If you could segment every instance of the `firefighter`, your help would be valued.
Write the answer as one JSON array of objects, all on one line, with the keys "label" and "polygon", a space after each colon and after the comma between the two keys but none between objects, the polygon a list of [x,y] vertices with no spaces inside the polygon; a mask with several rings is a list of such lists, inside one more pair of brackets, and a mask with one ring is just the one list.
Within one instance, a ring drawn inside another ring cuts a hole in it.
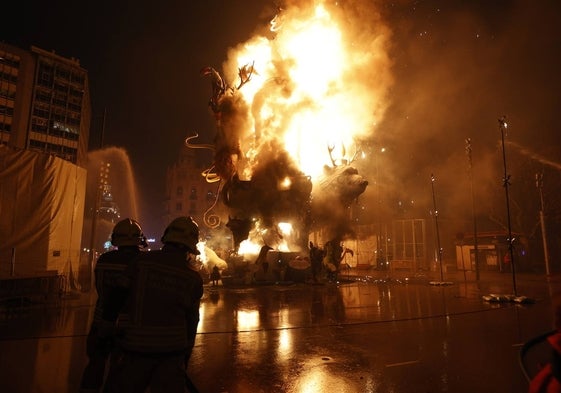
[{"label": "firefighter", "polygon": [[194,344],[199,320],[199,306],[203,291],[203,280],[199,273],[193,269],[196,255],[200,254],[196,246],[199,240],[199,227],[190,217],[178,217],[169,224],[162,237],[163,246],[161,250],[156,250],[143,253],[132,263],[130,274],[131,278],[129,296],[125,308],[124,317],[119,323],[119,327],[122,332],[120,346],[123,352],[122,363],[117,376],[107,376],[111,382],[108,391],[123,393],[143,393],[149,386],[152,393],[183,393],[187,383],[191,392],[196,391],[185,373]]},{"label": "firefighter", "polygon": [[80,389],[81,393],[90,392],[99,392],[102,385],[109,356],[114,349],[117,316],[123,305],[122,301],[117,303],[109,300],[117,295],[117,293],[126,290],[127,284],[125,273],[133,259],[140,253],[142,248],[147,246],[146,239],[138,222],[128,218],[118,222],[114,227],[111,236],[111,244],[117,248],[101,255],[98,259],[94,270],[95,276],[95,287],[98,295],[95,307],[93,319],[87,339],[87,348],[88,362],[84,370],[81,381]]}]

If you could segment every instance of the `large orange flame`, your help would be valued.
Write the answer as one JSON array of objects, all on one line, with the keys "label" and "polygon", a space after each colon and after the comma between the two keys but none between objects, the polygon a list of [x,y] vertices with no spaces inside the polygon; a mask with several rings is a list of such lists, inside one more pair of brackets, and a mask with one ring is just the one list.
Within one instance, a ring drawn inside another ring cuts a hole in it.
[{"label": "large orange flame", "polygon": [[271,25],[271,37],[258,35],[232,49],[224,66],[224,76],[232,80],[244,66],[252,65],[254,70],[248,83],[238,90],[249,109],[247,123],[252,129],[245,133],[248,137],[242,141],[242,150],[248,162],[245,168],[247,177],[251,177],[251,168],[257,164],[259,151],[273,139],[287,150],[302,172],[316,180],[325,165],[333,165],[327,147],[333,147],[333,157],[339,160],[349,160],[360,147],[357,143],[361,139],[375,132],[375,126],[383,115],[386,104],[386,94],[391,83],[386,47],[389,37],[388,30],[374,17],[371,22],[378,25],[365,32],[362,26],[353,24],[353,15],[335,4],[328,5],[326,1],[314,1],[303,5],[287,7],[276,16]]},{"label": "large orange flame", "polygon": [[[218,132],[215,161],[218,176],[227,182],[236,175],[241,180],[261,180],[266,169],[275,169],[280,165],[291,166],[284,173],[298,176],[297,171],[311,178],[312,184],[320,189],[326,182],[321,180],[326,166],[331,167],[351,162],[361,150],[360,143],[373,135],[386,107],[386,96],[391,82],[389,58],[386,49],[390,32],[382,23],[378,14],[357,2],[347,2],[344,7],[326,0],[307,0],[298,2],[293,1],[274,18],[268,33],[258,35],[230,50],[223,68],[224,78],[212,68],[204,68],[204,75],[211,76],[213,83],[213,98],[211,107],[217,116]],[[280,222],[269,223],[262,229],[257,221],[253,232],[241,247],[240,253],[256,254],[259,242],[273,243],[264,239],[276,233],[282,241],[274,245],[277,250],[290,249],[291,232],[284,233]],[[284,179],[277,169],[275,179],[278,183],[276,189],[281,190],[290,188],[290,178]],[[296,243],[302,245],[300,231],[295,231]],[[242,201],[240,209],[248,208]],[[267,182],[269,189],[275,187]]]}]

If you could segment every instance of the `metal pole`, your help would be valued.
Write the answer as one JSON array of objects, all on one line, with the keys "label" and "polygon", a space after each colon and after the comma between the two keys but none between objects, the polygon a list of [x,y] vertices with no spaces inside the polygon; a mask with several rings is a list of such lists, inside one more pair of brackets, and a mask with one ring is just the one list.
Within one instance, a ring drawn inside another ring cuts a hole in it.
[{"label": "metal pole", "polygon": [[467,280],[466,273],[465,262],[463,246],[463,241],[460,245],[461,255],[462,263],[462,267],[464,279],[464,282],[468,281]]},{"label": "metal pole", "polygon": [[501,136],[502,147],[503,163],[504,170],[503,185],[505,189],[506,208],[507,212],[508,235],[508,239],[507,239],[510,256],[511,267],[512,271],[513,289],[514,295],[517,296],[516,281],[516,273],[514,255],[514,247],[512,235],[510,212],[509,189],[509,185],[510,175],[507,174],[506,152],[505,149],[505,135],[506,129],[508,125],[506,122],[506,116],[501,117],[503,118],[498,119]]},{"label": "metal pole", "polygon": [[[382,230],[380,209],[381,207],[380,199],[379,176],[379,160],[378,156],[380,151],[375,151],[374,160],[375,158],[375,169],[376,173],[375,178],[375,191],[376,199],[375,214],[376,236],[376,255],[375,264],[377,269],[380,268],[379,263],[379,254],[382,249],[381,240],[382,242]],[[384,270],[386,266],[384,262]]]},{"label": "metal pole", "polygon": [[[388,264],[389,263],[388,254],[388,246],[389,248],[388,239],[388,227],[386,222],[384,225],[384,252],[385,250],[384,259],[384,265],[386,269]],[[392,249],[392,254],[396,255],[395,254],[393,251],[393,247]]]},{"label": "metal pole", "polygon": [[473,226],[474,246],[475,266],[476,280],[479,281],[480,279],[479,259],[478,246],[477,219],[475,199],[475,194],[473,182],[472,152],[471,143],[471,139],[467,137],[466,142],[466,152],[468,157],[469,171],[470,186],[471,190],[472,206]]},{"label": "metal pole", "polygon": [[14,277],[15,275],[15,262],[16,248],[14,247],[12,247],[11,264],[11,276]]},{"label": "metal pole", "polygon": [[434,209],[435,225],[437,240],[438,253],[437,255],[440,267],[440,276],[442,282],[443,280],[442,257],[442,251],[440,241],[438,222],[438,211],[436,206],[436,202],[435,191],[434,186],[435,178],[433,174],[431,174],[431,182],[433,202]]},{"label": "metal pole", "polygon": [[538,189],[540,198],[540,222],[542,234],[543,247],[544,251],[544,256],[546,271],[546,273],[549,277],[550,273],[550,268],[547,241],[545,221],[544,212],[543,187],[543,173],[539,173],[541,174],[536,174],[536,185]]}]

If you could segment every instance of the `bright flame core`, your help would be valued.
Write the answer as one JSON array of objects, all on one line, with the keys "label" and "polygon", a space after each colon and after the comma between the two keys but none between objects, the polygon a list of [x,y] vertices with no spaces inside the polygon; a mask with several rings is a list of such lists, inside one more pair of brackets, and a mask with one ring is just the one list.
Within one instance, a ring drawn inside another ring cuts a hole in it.
[{"label": "bright flame core", "polygon": [[[253,65],[255,71],[250,81],[239,89],[239,93],[249,108],[247,123],[253,125],[253,131],[246,134],[255,137],[242,141],[242,150],[250,162],[248,166],[256,165],[256,157],[267,141],[275,140],[284,147],[304,174],[311,176],[313,183],[322,173],[324,165],[332,166],[327,146],[333,147],[332,157],[340,162],[349,161],[360,148],[356,141],[374,133],[373,125],[379,123],[386,105],[385,97],[391,82],[388,57],[384,48],[389,37],[388,30],[379,22],[375,27],[377,14],[360,16],[370,22],[354,23],[353,16],[337,6],[319,0],[307,6],[288,7],[276,16],[272,25],[273,39],[257,36],[231,50],[224,66],[226,77],[232,79],[243,66]],[[363,8],[354,15],[364,13]]]}]

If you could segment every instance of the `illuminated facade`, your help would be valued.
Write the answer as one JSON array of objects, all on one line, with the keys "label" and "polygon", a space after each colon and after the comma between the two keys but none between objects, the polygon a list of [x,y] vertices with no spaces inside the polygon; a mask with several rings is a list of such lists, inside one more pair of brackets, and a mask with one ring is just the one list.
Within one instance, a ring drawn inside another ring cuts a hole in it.
[{"label": "illuminated facade", "polygon": [[167,169],[164,222],[168,223],[173,219],[179,216],[190,216],[194,218],[203,232],[206,227],[205,222],[212,219],[212,215],[217,215],[224,219],[221,213],[224,209],[223,205],[217,199],[219,183],[208,183],[201,174],[208,166],[211,158],[204,156],[203,150],[183,147],[180,152],[177,162]]},{"label": "illuminated facade", "polygon": [[33,46],[28,51],[0,42],[0,143],[21,149],[37,151],[51,154],[78,165],[85,167],[91,114],[88,76],[87,71],[80,66],[79,59],[69,59]]}]

